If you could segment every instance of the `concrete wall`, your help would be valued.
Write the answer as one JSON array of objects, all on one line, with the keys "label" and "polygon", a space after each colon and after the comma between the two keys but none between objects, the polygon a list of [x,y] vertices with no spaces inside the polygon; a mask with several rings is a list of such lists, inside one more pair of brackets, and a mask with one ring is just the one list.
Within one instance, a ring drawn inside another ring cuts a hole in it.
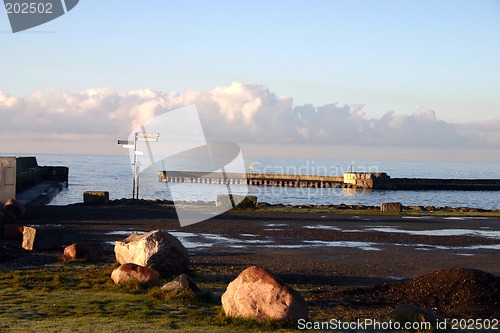
[{"label": "concrete wall", "polygon": [[16,199],[16,157],[0,157],[0,202],[5,203],[9,199]]},{"label": "concrete wall", "polygon": [[366,172],[349,172],[344,174],[344,183],[351,185],[354,187],[369,189],[373,189],[378,188],[380,184],[384,184],[390,181],[390,177],[386,173],[376,172],[378,173]]}]

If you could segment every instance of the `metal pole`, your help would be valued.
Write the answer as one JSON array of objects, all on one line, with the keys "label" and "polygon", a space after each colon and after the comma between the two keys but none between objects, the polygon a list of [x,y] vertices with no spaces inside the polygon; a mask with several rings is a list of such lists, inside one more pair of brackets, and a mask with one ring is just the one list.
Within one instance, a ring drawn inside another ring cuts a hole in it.
[{"label": "metal pole", "polygon": [[[136,186],[137,187],[136,190],[136,199],[139,199],[139,187],[140,173],[138,169],[137,175]],[[139,166],[137,167],[139,168]]]},{"label": "metal pole", "polygon": [[137,137],[138,133],[135,133],[134,142],[134,150],[133,155],[134,153],[133,171],[133,199],[135,199],[136,183],[137,170],[136,161],[136,155],[137,141]]}]

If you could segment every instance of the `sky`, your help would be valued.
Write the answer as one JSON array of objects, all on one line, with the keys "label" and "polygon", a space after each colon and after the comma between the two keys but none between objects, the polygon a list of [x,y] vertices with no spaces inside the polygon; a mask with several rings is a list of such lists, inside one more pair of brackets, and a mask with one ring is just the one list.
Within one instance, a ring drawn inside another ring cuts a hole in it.
[{"label": "sky", "polygon": [[249,153],[273,156],[277,152],[307,157],[340,151],[349,159],[361,155],[392,159],[431,159],[500,163],[500,1],[450,1],[242,1],[82,0],[73,10],[53,21],[13,35],[4,7],[0,11],[0,153],[67,153],[112,154],[122,153],[115,140],[126,138],[137,123],[165,112],[191,104],[196,105],[208,139],[231,141],[248,148]]}]

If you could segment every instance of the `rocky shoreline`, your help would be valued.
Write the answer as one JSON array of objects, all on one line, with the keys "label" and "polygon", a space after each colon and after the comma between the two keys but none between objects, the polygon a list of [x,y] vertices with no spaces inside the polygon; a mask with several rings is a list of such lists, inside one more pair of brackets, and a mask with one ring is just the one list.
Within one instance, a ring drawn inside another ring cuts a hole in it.
[{"label": "rocky shoreline", "polygon": [[[376,211],[380,210],[380,206],[360,205],[350,205],[342,203],[337,205],[314,205],[310,204],[304,205],[278,204],[272,204],[265,202],[256,202],[254,208],[274,208],[303,209],[324,210],[337,210]],[[467,213],[486,212],[498,214],[500,215],[500,209],[493,210],[471,207],[430,206],[424,206],[420,205],[416,206],[408,206],[402,205],[402,212],[443,212],[452,213],[456,212]],[[158,206],[166,207],[171,206],[173,209],[174,201],[156,199],[158,200],[137,199],[135,200],[123,198],[119,199],[111,200],[105,204],[111,206],[149,206],[151,207]],[[201,205],[205,206],[210,205],[215,205],[215,201],[211,202],[184,202],[184,204],[193,205]],[[68,205],[69,206],[87,206],[83,203],[79,203]]]}]

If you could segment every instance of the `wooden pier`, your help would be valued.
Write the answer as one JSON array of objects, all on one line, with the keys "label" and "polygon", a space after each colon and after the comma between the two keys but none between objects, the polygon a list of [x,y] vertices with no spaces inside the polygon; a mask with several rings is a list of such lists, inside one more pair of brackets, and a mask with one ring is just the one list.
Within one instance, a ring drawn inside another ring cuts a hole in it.
[{"label": "wooden pier", "polygon": [[217,173],[187,172],[171,171],[167,173],[166,171],[158,171],[159,181],[163,182],[182,183],[195,183],[218,184],[241,184],[261,186],[278,186],[320,188],[342,188],[344,185],[344,176],[315,176],[293,175],[273,174],[245,173]]}]

